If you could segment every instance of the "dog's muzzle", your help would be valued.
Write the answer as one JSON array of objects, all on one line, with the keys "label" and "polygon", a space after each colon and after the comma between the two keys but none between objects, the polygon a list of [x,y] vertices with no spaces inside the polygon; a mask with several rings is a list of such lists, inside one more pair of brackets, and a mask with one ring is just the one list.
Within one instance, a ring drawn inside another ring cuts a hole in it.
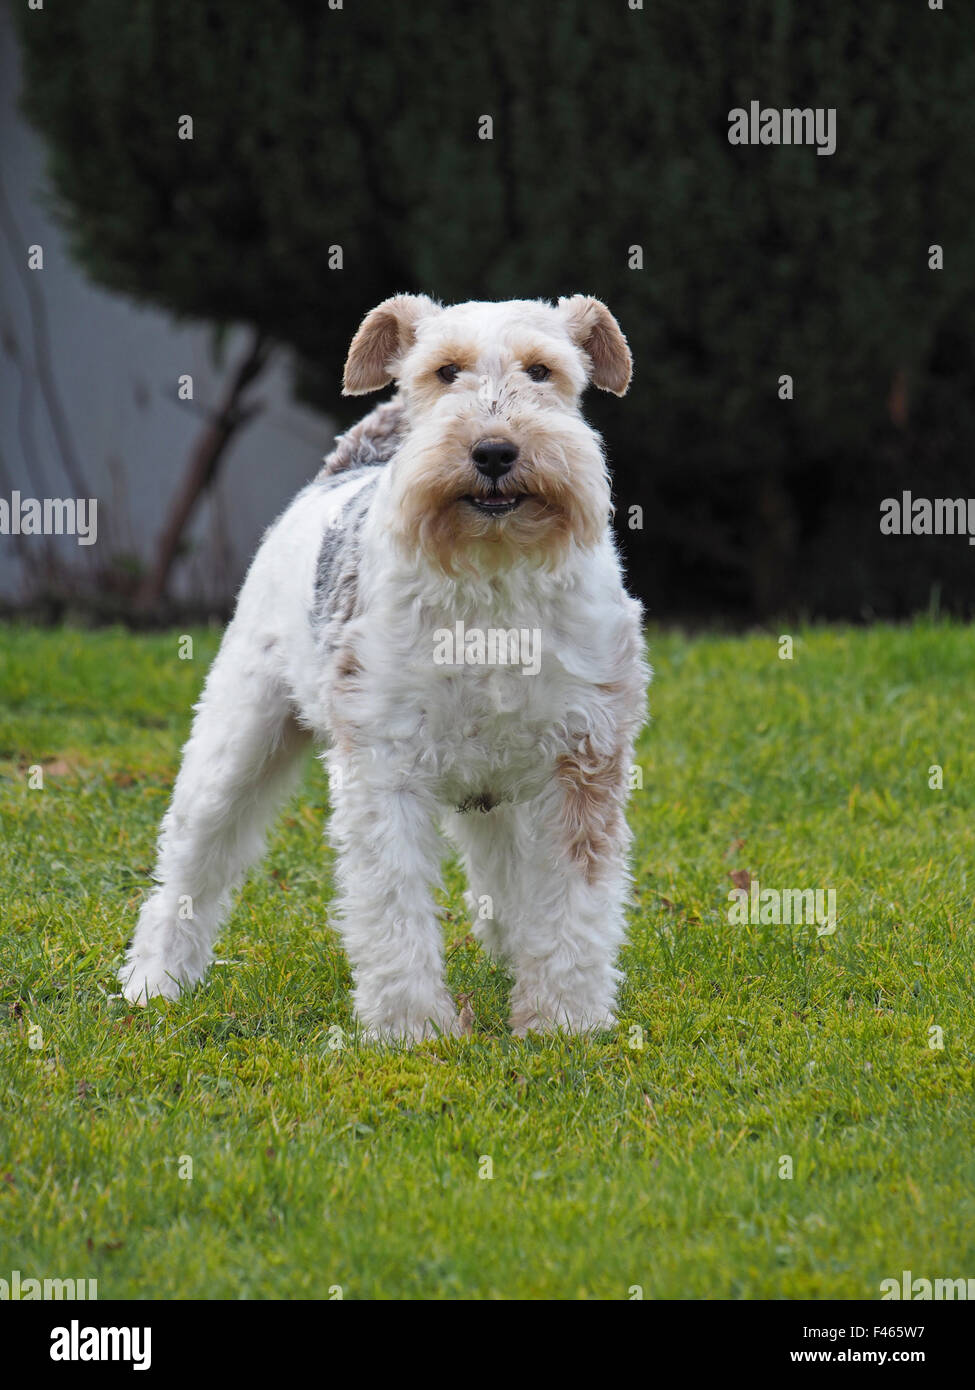
[{"label": "dog's muzzle", "polygon": [[471,451],[472,460],[477,471],[496,485],[499,478],[510,472],[519,454],[518,447],[510,441],[498,440],[483,440],[474,445]]},{"label": "dog's muzzle", "polygon": [[464,499],[483,513],[492,516],[501,516],[513,511],[524,499],[524,494],[504,494],[498,488],[499,481],[510,473],[519,455],[518,447],[509,440],[481,440],[471,449],[471,458],[478,473],[492,484],[492,492],[485,495],[469,495]]}]

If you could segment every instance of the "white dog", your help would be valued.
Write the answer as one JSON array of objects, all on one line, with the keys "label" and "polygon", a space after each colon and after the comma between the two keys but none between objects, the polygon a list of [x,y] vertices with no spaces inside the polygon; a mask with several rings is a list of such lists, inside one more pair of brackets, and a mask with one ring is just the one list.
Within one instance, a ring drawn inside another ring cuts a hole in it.
[{"label": "white dog", "polygon": [[337,852],[338,923],[354,970],[356,1013],[366,1036],[411,1039],[459,1028],[444,978],[442,936],[434,900],[446,832],[463,854],[478,934],[513,972],[512,1029],[585,1031],[612,1027],[628,883],[625,805],[634,738],[643,722],[649,670],[643,656],[640,606],[625,591],[610,527],[610,487],[600,441],[579,413],[586,382],[622,396],[632,375],[629,348],[612,314],[591,297],[440,306],[423,296],[401,295],[369,313],[352,342],[345,370],[345,394],[372,392],[395,380],[399,392],[339,440],[321,475],[304,489],[264,537],[205,685],[159,842],[155,889],[144,905],[120,979],[129,1000],[176,995],[203,977],[233,890],[262,849],[267,821],[293,784],[301,752],[312,740],[325,750],[333,809],[329,834]]}]

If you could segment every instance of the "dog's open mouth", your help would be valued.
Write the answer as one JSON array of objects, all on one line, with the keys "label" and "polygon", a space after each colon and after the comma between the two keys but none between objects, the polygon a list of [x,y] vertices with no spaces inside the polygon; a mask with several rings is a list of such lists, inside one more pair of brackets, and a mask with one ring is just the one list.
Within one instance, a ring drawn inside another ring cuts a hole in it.
[{"label": "dog's open mouth", "polygon": [[479,496],[467,495],[463,499],[483,513],[492,516],[501,516],[509,513],[518,507],[525,499],[526,494],[519,494],[512,496],[499,495],[490,496]]}]

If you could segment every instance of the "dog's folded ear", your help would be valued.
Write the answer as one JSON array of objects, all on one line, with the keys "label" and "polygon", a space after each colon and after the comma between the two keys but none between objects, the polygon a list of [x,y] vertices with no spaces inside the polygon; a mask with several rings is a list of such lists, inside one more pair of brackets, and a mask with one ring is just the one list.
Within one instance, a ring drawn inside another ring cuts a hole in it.
[{"label": "dog's folded ear", "polygon": [[622,397],[626,392],[632,376],[632,357],[626,340],[614,316],[600,300],[582,295],[576,295],[558,300],[558,308],[565,318],[570,335],[575,343],[587,356],[590,362],[589,379],[593,385]]},{"label": "dog's folded ear", "polygon": [[439,306],[426,295],[403,294],[389,298],[368,313],[352,340],[344,371],[343,395],[358,395],[378,390],[396,378],[398,362],[414,342],[417,326],[420,320],[439,311]]}]

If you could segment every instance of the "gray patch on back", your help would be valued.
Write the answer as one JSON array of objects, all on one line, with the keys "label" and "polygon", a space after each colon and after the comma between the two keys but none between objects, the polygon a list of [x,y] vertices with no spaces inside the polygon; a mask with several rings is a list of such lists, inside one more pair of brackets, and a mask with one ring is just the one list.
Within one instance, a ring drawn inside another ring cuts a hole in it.
[{"label": "gray patch on back", "polygon": [[397,451],[407,432],[405,409],[397,396],[390,401],[380,404],[354,426],[336,439],[332,450],[326,458],[318,480],[327,482],[337,474],[346,475],[363,467],[379,466],[389,461]]},{"label": "gray patch on back", "polygon": [[[357,580],[361,549],[361,530],[376,491],[380,475],[375,471],[344,504],[334,524],[325,528],[317,560],[312,622],[322,629],[326,646],[331,647],[336,644],[341,627],[353,615],[357,594]],[[327,487],[344,485],[368,471],[369,465],[332,476],[321,477],[321,484]]]}]

